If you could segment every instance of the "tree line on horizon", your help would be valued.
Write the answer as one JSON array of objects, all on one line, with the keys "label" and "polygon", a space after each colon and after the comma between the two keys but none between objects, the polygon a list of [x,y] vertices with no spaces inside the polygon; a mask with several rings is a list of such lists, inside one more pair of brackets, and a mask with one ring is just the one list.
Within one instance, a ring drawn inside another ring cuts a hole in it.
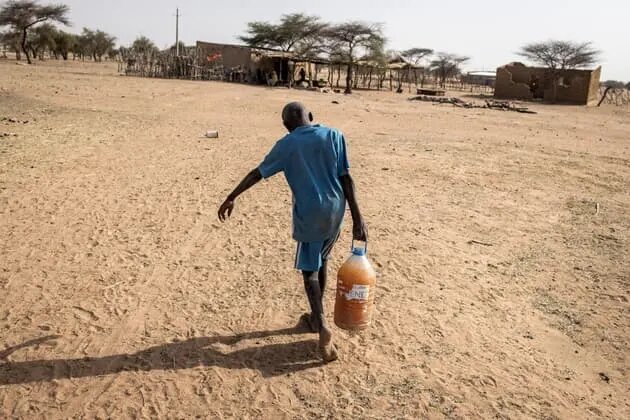
[{"label": "tree line on horizon", "polygon": [[[317,16],[301,13],[283,14],[277,23],[262,21],[248,22],[245,33],[237,38],[250,47],[275,49],[292,53],[304,59],[326,59],[333,63],[346,66],[346,92],[351,93],[354,67],[361,62],[381,66],[402,57],[408,65],[428,69],[442,87],[446,80],[461,75],[461,66],[468,61],[469,57],[451,53],[435,51],[431,48],[417,47],[401,51],[386,49],[387,42],[382,24],[356,21],[337,23],[324,22]],[[33,58],[42,58],[46,53],[55,58],[67,60],[71,52],[75,58],[100,61],[104,58],[126,57],[130,55],[153,57],[160,51],[151,40],[144,36],[138,37],[129,48],[125,47],[116,48],[116,37],[103,31],[84,28],[80,34],[69,33],[55,27],[53,23],[69,26],[69,6],[61,4],[43,6],[36,0],[9,0],[0,6],[0,27],[9,27],[0,33],[0,43],[14,50],[19,60],[23,54],[30,64]],[[531,62],[548,67],[554,76],[566,69],[582,68],[595,64],[599,59],[600,51],[594,48],[590,42],[581,43],[577,42],[552,40],[544,42],[531,43],[522,47],[517,53]],[[625,83],[616,81],[606,81],[608,85],[618,87]],[[624,86],[630,89],[630,82]]]},{"label": "tree line on horizon", "polygon": [[29,63],[35,58],[44,59],[45,53],[56,59],[68,60],[71,52],[73,59],[91,59],[95,61],[102,61],[103,57],[114,58],[118,52],[115,45],[115,37],[103,31],[84,28],[80,34],[74,34],[59,29],[49,23],[45,23],[36,27],[29,32],[22,46],[22,35],[16,32],[8,31],[0,34],[0,41],[11,48],[16,55],[16,59],[21,60],[23,54]]},{"label": "tree line on horizon", "polygon": [[101,30],[95,29],[83,28],[80,34],[71,33],[57,28],[54,23],[70,27],[69,7],[63,4],[51,5],[42,5],[34,0],[12,0],[0,5],[0,27],[9,27],[0,33],[0,44],[11,49],[16,55],[16,59],[21,60],[23,55],[30,65],[35,58],[43,59],[45,54],[57,59],[68,60],[70,52],[73,59],[90,59],[96,62],[100,62],[105,58],[113,59],[119,55],[123,56],[131,52],[148,56],[156,53],[158,49],[152,41],[146,37],[140,35],[129,48],[124,47],[116,48],[116,37]]}]

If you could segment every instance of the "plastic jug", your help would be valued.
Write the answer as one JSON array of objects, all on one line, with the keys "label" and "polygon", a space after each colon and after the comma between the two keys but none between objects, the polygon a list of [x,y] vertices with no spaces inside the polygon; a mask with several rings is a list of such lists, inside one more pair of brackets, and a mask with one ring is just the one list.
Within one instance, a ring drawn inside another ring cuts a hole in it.
[{"label": "plastic jug", "polygon": [[352,248],[352,254],[340,268],[338,272],[334,317],[335,324],[340,328],[348,330],[361,330],[367,328],[370,324],[373,307],[376,279],[376,274],[367,257],[367,243],[362,247],[356,247],[353,241]]}]

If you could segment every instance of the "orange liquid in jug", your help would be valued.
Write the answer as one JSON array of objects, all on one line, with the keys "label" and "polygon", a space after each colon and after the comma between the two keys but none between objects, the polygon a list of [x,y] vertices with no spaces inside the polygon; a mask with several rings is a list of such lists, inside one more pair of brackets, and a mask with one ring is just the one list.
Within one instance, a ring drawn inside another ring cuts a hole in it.
[{"label": "orange liquid in jug", "polygon": [[353,248],[353,254],[341,267],[338,272],[337,283],[337,289],[334,314],[334,322],[340,328],[348,330],[361,330],[367,328],[370,324],[373,307],[375,288],[376,274],[365,255],[365,249],[361,249]]}]

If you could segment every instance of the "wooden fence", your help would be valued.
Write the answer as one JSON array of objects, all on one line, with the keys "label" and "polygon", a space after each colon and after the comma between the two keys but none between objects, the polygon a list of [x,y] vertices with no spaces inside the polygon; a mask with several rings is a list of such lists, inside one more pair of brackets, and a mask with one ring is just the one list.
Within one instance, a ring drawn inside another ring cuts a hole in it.
[{"label": "wooden fence", "polygon": [[[139,56],[131,56],[123,57],[119,62],[118,71],[126,75],[144,77],[187,79],[192,80],[248,81],[241,69],[225,69],[221,66],[199,65],[196,55],[190,55],[177,57],[167,53],[147,57]],[[415,93],[418,87],[438,87],[439,83],[431,73],[424,69],[403,68],[397,69],[365,65],[356,65],[353,72],[353,89],[374,90],[387,90],[400,92]],[[320,63],[315,66],[315,72],[309,76],[315,86],[327,86],[340,89],[345,89],[347,64],[324,64]],[[492,95],[494,89],[489,86],[465,83],[459,78],[447,79],[442,87],[448,90],[455,90]],[[300,67],[295,65],[294,72]],[[296,80],[295,73],[292,80]]]},{"label": "wooden fence", "polygon": [[[393,69],[374,66],[367,66],[357,65],[353,71],[353,88],[368,90],[385,90],[411,93],[415,94],[418,87],[441,88],[448,90],[455,90],[481,94],[490,95],[494,94],[494,88],[490,86],[465,82],[459,77],[447,79],[443,85],[428,70],[408,68]],[[330,64],[324,73],[328,86],[341,89],[346,87],[346,64]]]},{"label": "wooden fence", "polygon": [[608,89],[602,86],[599,93],[600,103],[611,105],[620,106],[630,106],[630,90],[622,88],[614,88]]}]

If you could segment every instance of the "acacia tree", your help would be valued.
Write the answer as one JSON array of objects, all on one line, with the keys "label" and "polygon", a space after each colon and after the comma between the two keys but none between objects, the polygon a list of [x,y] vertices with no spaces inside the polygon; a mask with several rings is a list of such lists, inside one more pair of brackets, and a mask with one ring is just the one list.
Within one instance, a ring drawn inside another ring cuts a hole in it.
[{"label": "acacia tree", "polygon": [[522,47],[518,54],[537,64],[539,64],[553,70],[560,70],[582,68],[594,65],[598,60],[601,53],[600,51],[592,47],[592,43],[588,42],[582,43],[578,43],[570,41],[565,41],[549,40],[551,41],[528,44]]},{"label": "acacia tree", "polygon": [[147,60],[159,51],[155,45],[151,40],[144,36],[140,36],[134,41],[131,47],[132,52],[137,55],[142,56],[146,60]]},{"label": "acacia tree", "polygon": [[73,44],[72,46],[73,60],[79,57],[79,59],[84,60],[86,56],[90,57],[91,45],[91,31],[87,33],[85,27],[81,34],[74,36]]},{"label": "acacia tree", "polygon": [[341,57],[347,66],[345,94],[352,94],[353,72],[353,67],[356,60],[361,52],[376,51],[382,51],[386,41],[380,24],[359,22],[353,21],[339,24],[329,27],[325,32],[325,36],[330,42],[330,46],[331,50]]},{"label": "acacia tree", "polygon": [[401,55],[407,59],[415,65],[419,65],[423,59],[433,54],[433,49],[425,48],[412,48],[401,52]]},{"label": "acacia tree", "polygon": [[431,68],[439,82],[440,86],[444,88],[446,79],[456,76],[461,73],[460,66],[469,60],[469,57],[455,55],[449,53],[439,52],[434,60],[430,61]]},{"label": "acacia tree", "polygon": [[[336,44],[326,45],[326,52],[328,56],[328,60],[334,65],[337,65],[337,75],[335,85],[338,89],[340,87],[341,71],[341,65],[345,63],[345,54],[340,47]],[[329,76],[331,86],[333,86],[334,78],[334,67],[332,72]]]},{"label": "acacia tree", "polygon": [[105,32],[97,29],[94,33],[94,38],[93,42],[94,48],[92,52],[92,55],[95,61],[102,61],[102,57],[110,52],[110,51],[115,49],[115,43],[116,37],[108,34]]},{"label": "acacia tree", "polygon": [[[384,49],[384,43],[375,43],[367,46],[365,55],[360,59],[368,64],[368,73],[364,75],[364,79],[367,79],[367,88],[370,89],[372,84],[372,79],[374,75],[376,75],[377,81],[377,89],[380,89],[386,74],[386,68],[388,61],[388,54]],[[356,84],[356,80],[358,77],[354,79]],[[377,74],[374,74],[375,70]]]},{"label": "acacia tree", "polygon": [[54,42],[54,53],[56,57],[61,56],[64,60],[68,60],[68,55],[72,48],[74,44],[75,40],[75,35],[60,30],[56,30],[53,36]]},{"label": "acacia tree", "polygon": [[82,60],[84,60],[86,56],[91,57],[96,61],[96,57],[94,55],[96,41],[95,40],[95,31],[84,27],[80,35],[78,35],[78,49],[81,56]]},{"label": "acacia tree", "polygon": [[591,42],[578,43],[580,42],[551,40],[550,41],[527,44],[517,53],[530,61],[548,68],[552,78],[553,100],[557,98],[557,89],[559,80],[563,70],[589,67],[593,65],[598,61],[601,51],[594,49]]},{"label": "acacia tree", "polygon": [[279,24],[256,21],[247,23],[246,35],[239,36],[239,39],[247,45],[253,47],[276,48],[286,52],[298,50],[303,53],[317,48],[319,44],[313,41],[319,39],[327,24],[323,23],[318,16],[308,15],[300,13],[282,15]]},{"label": "acacia tree", "polygon": [[101,30],[92,30],[88,28],[83,28],[81,35],[78,35],[75,45],[75,51],[83,60],[85,56],[93,57],[92,58],[95,62],[102,61],[102,57],[109,54],[109,52],[115,49],[115,43],[116,37],[112,36]]},{"label": "acacia tree", "polygon": [[37,1],[31,0],[9,0],[0,10],[0,26],[10,26],[14,32],[20,32],[22,36],[21,43],[22,50],[26,56],[28,63],[32,64],[27,47],[27,40],[30,28],[47,21],[54,21],[65,25],[69,25],[69,20],[67,16],[69,11],[69,7],[63,4],[51,5],[40,5]]},{"label": "acacia tree", "polygon": [[56,48],[55,37],[57,31],[55,27],[49,23],[45,23],[34,28],[34,30],[30,32],[27,38],[27,48],[31,53],[33,59],[38,58],[42,61],[44,58],[44,53],[48,51],[54,54],[55,46]]},{"label": "acacia tree", "polygon": [[15,53],[17,61],[21,60],[21,36],[20,32],[10,31],[11,30],[0,33],[0,43],[1,43],[11,48]]},{"label": "acacia tree", "polygon": [[601,83],[601,85],[605,87],[608,87],[616,89],[624,89],[626,85],[621,81],[611,80],[607,80]]},{"label": "acacia tree", "polygon": [[128,59],[132,52],[130,48],[124,46],[120,46],[117,50],[117,55],[124,61],[126,61]]},{"label": "acacia tree", "polygon": [[[401,52],[401,55],[404,57],[416,67],[418,67],[426,58],[431,56],[434,52],[434,50],[429,48],[424,48],[416,47]],[[423,65],[422,70],[421,86],[424,86],[425,78],[425,68]],[[414,69],[414,74],[416,86],[417,86],[417,75]]]},{"label": "acacia tree", "polygon": [[118,59],[118,58],[122,56],[120,48],[116,48],[114,47],[110,49],[109,49],[107,53],[109,60],[114,61]]}]

